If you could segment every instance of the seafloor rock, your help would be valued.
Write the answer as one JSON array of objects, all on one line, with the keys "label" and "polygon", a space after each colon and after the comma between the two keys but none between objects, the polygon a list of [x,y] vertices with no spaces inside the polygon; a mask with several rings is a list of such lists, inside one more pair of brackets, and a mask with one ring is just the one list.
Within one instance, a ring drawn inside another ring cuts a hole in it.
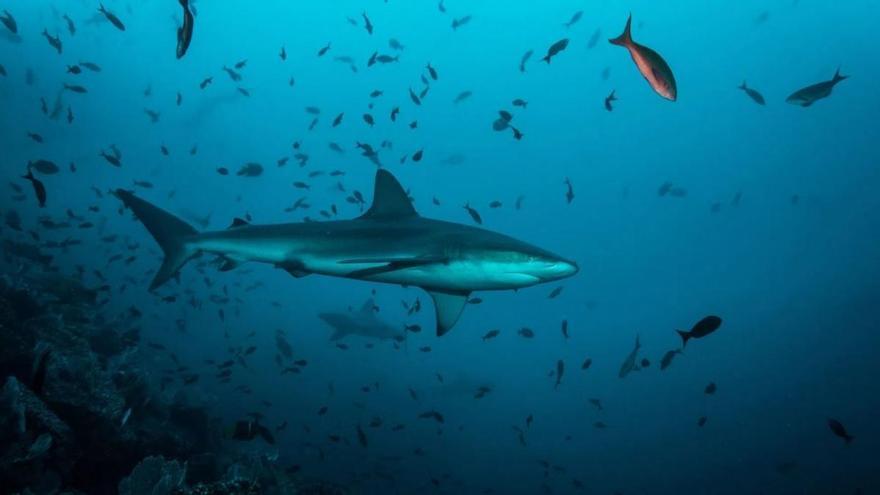
[{"label": "seafloor rock", "polygon": [[186,464],[182,465],[176,461],[167,461],[163,458],[158,456],[152,456],[146,458],[138,464],[129,476],[120,482],[118,491],[119,495],[169,495],[182,486],[186,477]]}]

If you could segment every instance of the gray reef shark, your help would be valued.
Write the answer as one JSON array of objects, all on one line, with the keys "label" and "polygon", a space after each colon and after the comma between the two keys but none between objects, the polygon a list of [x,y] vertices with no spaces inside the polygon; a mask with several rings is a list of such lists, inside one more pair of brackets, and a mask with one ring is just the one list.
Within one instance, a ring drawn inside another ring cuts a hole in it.
[{"label": "gray reef shark", "polygon": [[350,335],[355,335],[382,340],[403,337],[403,331],[396,329],[379,319],[376,313],[374,300],[368,299],[359,311],[355,311],[320,313],[318,317],[333,328],[335,332],[331,335],[330,340],[338,340]]},{"label": "gray reef shark", "polygon": [[150,286],[151,291],[171,279],[186,262],[201,253],[217,254],[226,261],[220,270],[231,270],[242,262],[253,261],[272,264],[296,277],[318,274],[369,281],[421,287],[431,295],[435,307],[437,336],[443,335],[457,323],[472,290],[513,290],[569,277],[578,272],[577,264],[537,247],[501,234],[472,226],[424,218],[417,213],[403,188],[390,172],[380,168],[376,174],[373,202],[367,212],[354,220],[253,225],[237,219],[228,230],[199,232],[182,220],[125,190],[119,189],[115,193],[144,225],[164,252],[165,257]]}]

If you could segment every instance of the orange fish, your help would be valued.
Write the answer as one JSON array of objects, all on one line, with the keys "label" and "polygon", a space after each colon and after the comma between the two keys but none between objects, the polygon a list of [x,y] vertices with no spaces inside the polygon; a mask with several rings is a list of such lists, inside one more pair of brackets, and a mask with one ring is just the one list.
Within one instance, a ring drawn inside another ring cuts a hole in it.
[{"label": "orange fish", "polygon": [[608,40],[611,44],[618,45],[626,48],[629,52],[639,71],[645,78],[656,93],[668,100],[675,101],[677,96],[677,89],[675,80],[671,69],[662,57],[652,49],[634,42],[631,35],[631,24],[632,16],[630,15],[627,21],[623,34],[616,38]]}]

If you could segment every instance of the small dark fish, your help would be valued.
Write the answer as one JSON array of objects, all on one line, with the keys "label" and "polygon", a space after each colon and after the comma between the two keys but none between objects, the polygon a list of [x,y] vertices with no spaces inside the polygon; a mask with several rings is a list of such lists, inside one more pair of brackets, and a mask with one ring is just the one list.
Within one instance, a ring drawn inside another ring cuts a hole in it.
[{"label": "small dark fish", "polygon": [[785,102],[803,107],[808,107],[817,101],[826,98],[831,95],[833,88],[840,82],[848,78],[850,76],[844,76],[840,74],[840,70],[838,69],[831,80],[825,81],[805,87],[795,92],[788,97]]},{"label": "small dark fish", "polygon": [[522,73],[526,72],[526,64],[533,54],[533,50],[529,50],[523,54],[520,61],[519,65],[519,69],[521,73]]},{"label": "small dark fish", "polygon": [[73,20],[66,14],[65,13],[62,17],[62,18],[67,24],[68,30],[71,36],[74,36],[76,33],[76,26]]},{"label": "small dark fish", "polygon": [[652,49],[634,42],[631,35],[631,24],[632,16],[630,15],[627,21],[624,31],[619,37],[609,40],[611,44],[622,46],[628,50],[637,68],[655,92],[667,100],[675,101],[677,97],[677,89],[675,80],[672,70],[662,57]]},{"label": "small dark fish", "polygon": [[587,48],[590,49],[594,48],[597,44],[600,38],[601,34],[601,31],[598,27],[593,33],[589,39],[587,44]]},{"label": "small dark fish", "polygon": [[555,390],[560,385],[562,377],[564,373],[564,364],[563,360],[559,360],[557,361],[556,372],[556,380],[554,388]]},{"label": "small dark fish", "polygon": [[279,57],[282,61],[286,61],[287,57],[286,47],[284,46],[282,46],[279,52]]},{"label": "small dark fish", "polygon": [[468,99],[472,96],[472,91],[466,90],[461,92],[457,95],[453,101],[454,105],[464,101]]},{"label": "small dark fish", "polygon": [[31,132],[26,132],[27,137],[28,137],[32,140],[37,143],[43,143],[44,141],[43,137],[39,134]]},{"label": "small dark fish", "polygon": [[411,89],[413,88],[409,88],[409,95],[411,100],[417,105],[421,105],[421,101],[417,94]]},{"label": "small dark fish", "polygon": [[21,177],[31,182],[40,208],[45,207],[47,196],[46,190],[44,184],[39,180],[35,178],[32,171],[30,167],[29,167],[26,175]]},{"label": "small dark fish", "polygon": [[516,107],[527,108],[528,102],[522,99],[517,98],[512,101],[512,105]]},{"label": "small dark fish", "polygon": [[85,61],[81,61],[77,64],[81,67],[89,70],[93,72],[101,72],[102,70],[100,66],[92,62]]},{"label": "small dark fish", "polygon": [[468,213],[476,224],[482,225],[482,219],[479,213],[468,204],[470,203],[466,203],[463,207]]},{"label": "small dark fish", "polygon": [[317,56],[320,57],[324,56],[330,49],[331,47],[331,43],[329,43],[323,47],[318,51]]},{"label": "small dark fish", "polygon": [[765,100],[763,96],[759,92],[754,89],[747,86],[746,81],[742,81],[744,82],[737,88],[743,91],[755,102],[760,105],[765,105]]},{"label": "small dark fish", "polygon": [[438,80],[438,74],[436,70],[432,67],[430,63],[428,63],[426,67],[430,75],[433,80]]},{"label": "small dark fish", "polygon": [[712,395],[716,392],[717,388],[716,384],[714,382],[710,382],[704,389],[704,393],[708,395]]},{"label": "small dark fish", "polygon": [[57,53],[61,54],[63,50],[63,46],[59,36],[51,36],[45,28],[42,33],[42,34],[46,39],[51,46],[56,49]]},{"label": "small dark fish", "polygon": [[567,203],[571,204],[574,198],[573,187],[571,182],[569,178],[565,178],[564,183],[567,187],[566,195],[565,195]]},{"label": "small dark fish", "polygon": [[587,401],[597,409],[597,410],[602,411],[603,409],[600,399],[596,398],[591,398]]},{"label": "small dark fish", "polygon": [[65,83],[63,86],[65,90],[67,90],[75,93],[84,94],[88,92],[86,88],[82,86],[76,85],[70,85]]},{"label": "small dark fish", "polygon": [[366,112],[363,116],[363,118],[364,122],[368,124],[371,128],[374,124],[374,119],[371,114],[367,113]]},{"label": "small dark fish", "polygon": [[609,112],[613,111],[613,109],[612,102],[617,101],[616,95],[615,94],[615,90],[611,90],[613,91],[605,98],[604,103],[605,109]]},{"label": "small dark fish", "polygon": [[561,331],[565,339],[569,338],[568,328],[569,326],[568,321],[567,319],[563,319],[561,325]]},{"label": "small dark fish", "polygon": [[549,299],[553,299],[559,296],[563,290],[564,289],[563,285],[558,287],[554,288],[548,296]]},{"label": "small dark fish", "polygon": [[541,59],[548,64],[550,64],[552,58],[561,52],[566,49],[569,43],[569,39],[565,38],[558,41],[554,43],[549,47],[546,55]]},{"label": "small dark fish", "polygon": [[125,26],[117,16],[113,13],[109,11],[100,3],[99,12],[102,13],[119,31],[125,31]]},{"label": "small dark fish", "polygon": [[400,110],[399,107],[394,107],[391,112],[390,114],[390,118],[392,122],[395,122],[398,114],[399,114]]},{"label": "small dark fish", "polygon": [[563,24],[564,27],[569,28],[575,24],[580,21],[583,15],[583,11],[576,11],[572,16],[569,21]]},{"label": "small dark fish", "polygon": [[452,26],[454,30],[469,23],[472,19],[472,15],[467,15],[462,17],[453,19]]},{"label": "small dark fish", "polygon": [[77,65],[72,65],[74,66],[68,66],[67,71],[67,73],[71,74],[76,75],[80,74],[82,72],[81,68]]},{"label": "small dark fish", "polygon": [[699,427],[703,427],[706,423],[707,421],[707,417],[705,416],[703,416],[699,418],[697,424]]},{"label": "small dark fish", "polygon": [[582,370],[586,370],[589,369],[592,364],[592,359],[590,358],[586,358],[581,367]]},{"label": "small dark fish", "polygon": [[185,55],[190,45],[192,38],[194,26],[194,18],[189,6],[189,0],[178,0],[183,10],[183,22],[181,27],[177,31],[177,37],[176,56],[179,60]]},{"label": "small dark fish", "polygon": [[678,330],[675,331],[682,337],[683,346],[685,346],[688,340],[692,338],[702,338],[712,333],[719,328],[722,322],[721,318],[714,316],[707,316],[695,324],[689,332]]},{"label": "small dark fish", "polygon": [[4,15],[0,16],[0,20],[4,25],[13,35],[17,34],[17,24],[14,18],[8,11],[4,10]]},{"label": "small dark fish", "polygon": [[213,77],[208,77],[201,81],[199,85],[200,89],[204,89],[213,82]]},{"label": "small dark fish", "polygon": [[846,429],[842,423],[838,420],[829,418],[827,422],[829,427],[834,434],[844,440],[847,445],[855,438],[853,436],[849,435]]},{"label": "small dark fish", "polygon": [[373,31],[373,26],[365,11],[362,12],[362,17],[364,21],[364,26],[369,35],[372,35]]},{"label": "small dark fish", "polygon": [[529,328],[525,327],[524,327],[517,331],[517,334],[524,338],[530,339],[534,337],[534,331]]},{"label": "small dark fish", "polygon": [[67,113],[67,121],[69,124],[73,123],[74,119],[74,115],[70,106],[68,106]]},{"label": "small dark fish", "polygon": [[494,329],[488,331],[482,338],[483,341],[486,341],[492,339],[496,337],[500,334],[500,330]]},{"label": "small dark fish", "polygon": [[660,369],[663,370],[667,369],[671,364],[675,356],[676,355],[681,353],[681,351],[677,349],[673,349],[675,350],[670,350],[665,353],[661,359],[660,365]]},{"label": "small dark fish", "polygon": [[420,149],[413,154],[411,158],[413,162],[420,162],[423,156],[423,151],[424,150]]}]

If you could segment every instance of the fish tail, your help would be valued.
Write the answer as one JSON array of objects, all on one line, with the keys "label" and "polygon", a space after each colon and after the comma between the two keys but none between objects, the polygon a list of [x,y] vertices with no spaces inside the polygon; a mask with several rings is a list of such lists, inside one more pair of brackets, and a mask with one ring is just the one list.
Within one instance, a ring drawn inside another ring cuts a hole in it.
[{"label": "fish tail", "polygon": [[550,64],[551,60],[551,56],[549,54],[547,55],[540,60],[547,62],[545,63]]},{"label": "fish tail", "polygon": [[691,336],[689,332],[682,331],[680,330],[676,330],[676,331],[680,336],[682,339],[682,343],[683,341],[682,347],[686,346],[687,341],[691,338]]},{"label": "fish tail", "polygon": [[631,27],[631,22],[632,18],[631,13],[629,16],[623,32],[619,37],[608,40],[612,44],[627,47],[632,44]]},{"label": "fish tail", "polygon": [[179,269],[197,253],[187,245],[187,240],[199,234],[194,228],[179,218],[161,209],[125,190],[119,189],[115,193],[144,225],[162,249],[165,255],[163,261],[150,286],[150,290],[154,290],[176,275]]},{"label": "fish tail", "polygon": [[847,445],[853,441],[855,437],[851,435],[846,435],[845,437],[844,435],[845,444],[847,444]]},{"label": "fish tail", "polygon": [[840,69],[838,68],[835,73],[833,79],[833,83],[835,83],[839,82],[848,78],[850,76],[842,75],[840,73]]},{"label": "fish tail", "polygon": [[747,89],[747,85],[745,80],[744,80],[741,85],[738,86],[738,89],[742,90],[746,90]]}]

